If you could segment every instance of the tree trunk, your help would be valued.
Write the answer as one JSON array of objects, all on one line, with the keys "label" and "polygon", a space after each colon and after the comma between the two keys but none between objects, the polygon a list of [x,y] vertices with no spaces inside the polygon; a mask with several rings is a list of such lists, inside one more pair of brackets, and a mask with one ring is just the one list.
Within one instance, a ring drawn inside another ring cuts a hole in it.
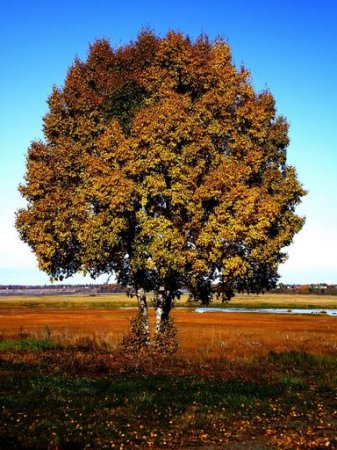
[{"label": "tree trunk", "polygon": [[138,302],[139,317],[141,318],[142,324],[144,329],[144,333],[147,337],[147,342],[149,346],[150,342],[150,329],[148,315],[147,303],[145,290],[142,288],[136,290],[136,295]]},{"label": "tree trunk", "polygon": [[155,333],[158,334],[162,332],[164,323],[169,319],[169,314],[172,308],[172,301],[170,297],[166,292],[164,287],[160,287],[157,294],[155,301],[156,318],[155,323]]}]

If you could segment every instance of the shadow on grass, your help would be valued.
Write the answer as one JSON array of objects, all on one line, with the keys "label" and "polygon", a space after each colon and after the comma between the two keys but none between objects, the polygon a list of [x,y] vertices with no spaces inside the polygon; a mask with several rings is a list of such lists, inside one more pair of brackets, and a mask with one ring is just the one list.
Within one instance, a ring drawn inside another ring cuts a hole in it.
[{"label": "shadow on grass", "polygon": [[[192,369],[188,374],[180,375],[178,371],[168,374],[159,368],[155,373],[128,371],[109,374],[103,378],[99,378],[94,374],[83,376],[62,373],[62,353],[55,351],[55,358],[61,357],[58,363],[59,372],[49,371],[45,364],[30,364],[0,359],[0,448],[25,449],[71,449],[96,448],[111,448],[112,444],[127,443],[126,448],[147,448],[150,441],[161,445],[169,435],[174,445],[175,435],[186,436],[193,430],[208,428],[212,415],[217,414],[218,420],[230,429],[237,416],[252,420],[263,412],[265,418],[270,414],[269,403],[282,402],[285,414],[298,401],[303,406],[302,399],[297,399],[297,394],[312,396],[317,394],[307,389],[306,373],[317,374],[316,387],[323,367],[334,375],[337,362],[337,357],[315,356],[299,352],[293,352],[278,354],[272,353],[258,362],[267,373],[273,367],[278,369],[262,382],[247,381],[239,376],[225,379],[202,376]],[[328,398],[336,381],[333,375],[324,386]],[[254,366],[248,362],[243,370],[254,370]]]},{"label": "shadow on grass", "polygon": [[[328,369],[337,368],[337,359],[335,355],[323,354],[312,354],[305,352],[301,352],[292,351],[288,352],[281,352],[283,353],[270,352],[267,357],[267,361],[283,365],[289,365],[292,367],[303,369],[315,369],[313,368],[322,369],[326,368]],[[266,358],[261,358],[262,363]]]},{"label": "shadow on grass", "polygon": [[0,361],[0,371],[6,371],[6,377],[2,377],[1,392],[7,394],[1,398],[3,405],[8,406],[13,405],[13,401],[23,407],[45,405],[56,408],[71,399],[72,404],[81,405],[85,404],[87,408],[93,409],[126,405],[139,411],[144,408],[165,409],[169,406],[181,411],[185,409],[192,404],[200,404],[206,406],[212,406],[221,404],[235,408],[243,402],[251,402],[257,399],[269,398],[280,394],[284,391],[284,387],[281,383],[275,384],[258,384],[246,382],[236,379],[227,381],[213,380],[191,376],[167,375],[158,374],[154,375],[148,375],[131,373],[122,375],[116,379],[93,379],[65,376],[49,376],[39,372],[38,368],[25,363]]},{"label": "shadow on grass", "polygon": [[[244,382],[236,379],[225,381],[204,379],[196,376],[127,374],[121,375],[117,378],[91,379],[72,376],[51,376],[39,371],[39,367],[26,364],[0,360],[1,385],[0,390],[0,448],[27,449],[57,448],[62,449],[83,449],[88,442],[92,448],[103,448],[109,442],[123,442],[124,436],[129,435],[133,446],[142,445],[146,436],[154,430],[157,435],[164,434],[178,416],[183,418],[187,411],[197,411],[199,427],[206,422],[209,411],[217,408],[224,409],[232,414],[244,405],[251,405],[258,400],[268,399],[280,396],[286,387],[282,383],[266,385]],[[139,428],[139,434],[130,435],[131,431]],[[182,418],[181,427],[188,427],[188,423],[184,423]]]}]

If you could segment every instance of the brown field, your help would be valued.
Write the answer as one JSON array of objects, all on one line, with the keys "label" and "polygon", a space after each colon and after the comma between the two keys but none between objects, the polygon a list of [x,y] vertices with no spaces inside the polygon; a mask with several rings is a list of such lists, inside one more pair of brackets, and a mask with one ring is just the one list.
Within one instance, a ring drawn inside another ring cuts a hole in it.
[{"label": "brown field", "polygon": [[[121,337],[127,333],[130,320],[136,313],[135,303],[118,296],[113,299],[80,297],[73,299],[52,298],[8,299],[0,302],[0,344],[4,346],[0,352],[0,448],[36,450],[53,449],[63,450],[116,448],[123,449],[230,449],[272,450],[337,448],[337,360],[337,318],[324,315],[291,315],[252,313],[197,313],[182,304],[173,313],[180,343],[179,354],[172,356],[149,351],[132,353],[117,350]],[[291,297],[269,296],[237,297],[232,306],[249,301],[254,305],[293,305],[326,307],[326,298]],[[27,347],[14,347],[19,342],[27,343]],[[130,308],[118,309],[121,301]],[[154,317],[152,308],[149,316],[153,325]],[[336,300],[332,297],[330,306],[336,306]],[[33,347],[34,342],[48,345]],[[10,338],[24,338],[15,343]]]},{"label": "brown field", "polygon": [[[196,313],[191,310],[180,308],[173,311],[173,315],[178,331],[180,346],[179,354],[190,358],[211,359],[219,357],[234,358],[248,358],[265,354],[269,352],[300,351],[318,354],[337,353],[337,318],[324,315],[315,316],[293,315],[281,315],[250,313]],[[79,339],[87,338],[106,343],[112,349],[116,347],[121,338],[127,331],[130,319],[135,315],[137,309],[104,309],[36,310],[23,308],[19,310],[13,309],[0,309],[0,337],[15,337],[19,335],[42,336],[48,332],[55,339],[67,342],[75,342]],[[153,314],[151,310],[150,317],[153,322]]]}]

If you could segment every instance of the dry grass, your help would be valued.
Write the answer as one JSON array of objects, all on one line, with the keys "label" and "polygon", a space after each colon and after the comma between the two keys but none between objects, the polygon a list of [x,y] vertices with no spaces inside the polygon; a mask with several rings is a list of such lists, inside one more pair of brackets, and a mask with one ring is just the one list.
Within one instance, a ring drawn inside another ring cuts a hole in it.
[{"label": "dry grass", "polygon": [[36,307],[44,309],[47,308],[67,308],[88,307],[95,308],[103,306],[108,308],[112,307],[129,306],[137,306],[137,301],[135,297],[131,298],[122,293],[117,294],[79,295],[31,296],[8,296],[0,298],[0,308],[14,308],[16,309],[22,307]]},{"label": "dry grass", "polygon": [[[129,298],[122,292],[117,294],[80,295],[50,296],[18,296],[0,297],[0,309],[27,307],[32,307],[45,309],[50,308],[64,309],[65,308],[117,308],[123,306],[136,306],[137,302],[136,298]],[[302,307],[307,308],[313,307],[324,308],[337,308],[337,296],[321,295],[277,294],[249,295],[245,294],[235,296],[228,305],[231,307],[261,307],[276,306],[288,308]],[[179,307],[187,306],[187,295],[183,295],[180,300],[175,303]],[[220,306],[221,304],[215,300],[211,305]],[[149,303],[151,303],[152,295],[148,294]]]},{"label": "dry grass", "polygon": [[[248,358],[265,355],[269,352],[299,351],[320,354],[337,352],[337,318],[328,316],[280,315],[249,313],[207,313],[199,314],[187,309],[177,309],[172,313],[178,330],[181,346],[179,352],[181,356],[197,359],[212,359],[220,357],[231,358]],[[51,337],[65,344],[75,344],[82,341],[91,340],[98,346],[114,350],[121,338],[127,331],[130,320],[137,310],[131,308],[110,310],[77,309],[68,311],[62,310],[40,310],[22,309],[17,311],[10,309],[0,311],[0,335],[4,338],[22,336]],[[151,310],[150,318],[153,323],[154,316]]]},{"label": "dry grass", "polygon": [[238,295],[231,300],[230,306],[245,306],[249,307],[264,306],[278,306],[287,308],[289,307],[308,308],[312,308],[316,307],[321,308],[337,308],[337,296],[327,295],[321,295],[279,294],[264,294],[262,295]]},{"label": "dry grass", "polygon": [[[337,425],[336,371],[337,341],[337,317],[248,313],[196,313],[190,308],[176,308],[173,313],[182,345],[176,358],[144,352],[133,354],[105,351],[115,349],[128,328],[130,319],[137,309],[86,308],[87,303],[79,303],[75,309],[19,307],[1,308],[0,313],[0,349],[0,405],[0,448],[27,449],[68,449],[91,448],[99,450],[105,448],[206,449],[308,449],[337,448],[335,432]],[[26,337],[15,342],[9,341],[9,337]],[[53,345],[58,341],[67,346]],[[150,318],[153,324],[154,316],[151,310]],[[37,341],[28,337],[44,338]]]},{"label": "dry grass", "polygon": [[241,313],[210,313],[196,314],[176,313],[176,323],[178,327],[181,341],[181,351],[186,355],[194,355],[201,358],[205,357],[214,358],[221,356],[232,359],[237,358],[248,358],[265,355],[269,352],[302,351],[318,354],[337,352],[337,318],[324,316],[284,315]]}]

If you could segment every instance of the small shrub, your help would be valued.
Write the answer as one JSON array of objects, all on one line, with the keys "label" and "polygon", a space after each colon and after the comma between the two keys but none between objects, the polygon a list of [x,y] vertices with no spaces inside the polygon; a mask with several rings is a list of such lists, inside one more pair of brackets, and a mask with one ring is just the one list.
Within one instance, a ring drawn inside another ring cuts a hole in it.
[{"label": "small shrub", "polygon": [[167,354],[172,355],[177,352],[178,348],[179,348],[179,344],[177,336],[177,329],[174,325],[173,319],[171,318],[164,322],[162,326],[161,332],[156,335],[154,339],[154,349],[159,352]]},{"label": "small shrub", "polygon": [[130,326],[129,333],[123,337],[120,344],[120,348],[123,352],[134,353],[138,352],[149,346],[150,342],[149,339],[149,335],[144,325],[142,317],[138,314],[137,316],[130,320]]}]

